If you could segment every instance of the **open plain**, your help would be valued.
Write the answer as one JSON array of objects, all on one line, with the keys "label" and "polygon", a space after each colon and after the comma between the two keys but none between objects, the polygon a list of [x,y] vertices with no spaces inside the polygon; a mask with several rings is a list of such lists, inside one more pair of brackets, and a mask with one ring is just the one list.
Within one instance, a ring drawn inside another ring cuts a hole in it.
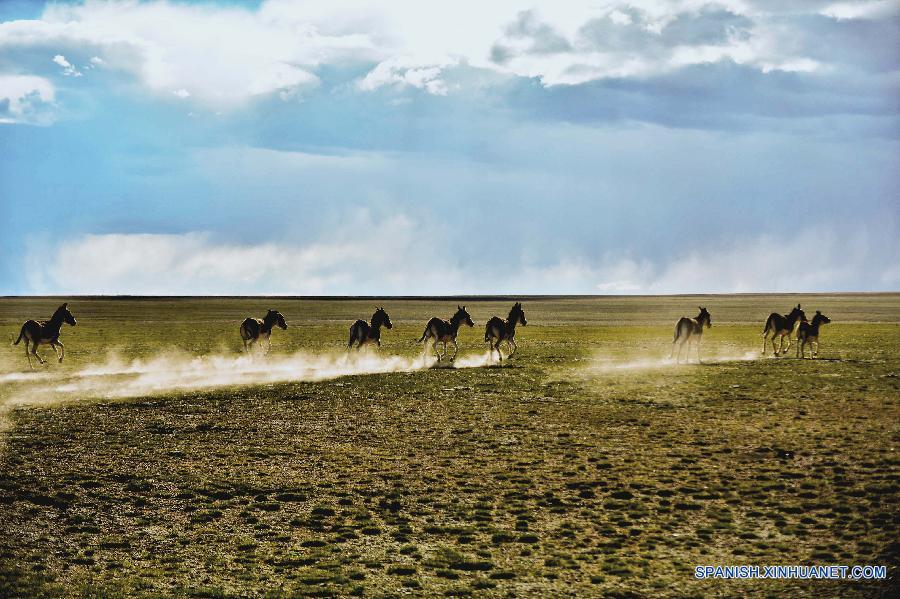
[{"label": "open plain", "polygon": [[[900,431],[900,294],[569,298],[365,299],[218,298],[68,298],[77,326],[62,329],[66,360],[30,371],[21,345],[0,352],[0,596],[33,596],[543,596],[887,596],[896,591],[900,509],[897,444]],[[695,580],[695,565],[872,564],[889,567],[886,581]],[[809,316],[819,309],[833,320],[822,328],[819,360],[761,357],[763,323],[771,311],[785,312],[800,301]],[[459,368],[425,368],[417,340],[429,316],[447,317],[463,302],[477,325],[460,331]],[[522,299],[529,325],[518,329],[519,354],[497,366],[485,360],[484,323],[492,314],[504,317],[513,301]],[[713,326],[703,335],[702,363],[676,364],[667,359],[676,318],[696,315],[698,304],[709,308]],[[239,322],[271,307],[282,311],[290,328],[274,332],[268,357],[240,358]],[[349,324],[371,315],[375,305],[384,305],[395,325],[382,333],[382,347],[358,358],[345,356]],[[48,318],[61,298],[0,299],[0,338],[13,342],[25,318]]]}]

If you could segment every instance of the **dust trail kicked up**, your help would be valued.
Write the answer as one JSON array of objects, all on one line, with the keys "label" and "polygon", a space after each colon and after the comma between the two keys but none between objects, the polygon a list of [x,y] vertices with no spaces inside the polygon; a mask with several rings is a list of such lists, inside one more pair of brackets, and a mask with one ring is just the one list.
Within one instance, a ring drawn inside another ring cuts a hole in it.
[{"label": "dust trail kicked up", "polygon": [[[630,359],[619,357],[609,358],[611,357],[596,356],[587,368],[588,372],[597,373],[636,370],[655,369],[679,366],[697,365],[695,357],[689,362],[676,363],[675,358],[661,357],[646,357]],[[750,351],[741,354],[713,354],[701,357],[706,365],[725,362],[746,361],[754,360],[759,357],[758,352]]]},{"label": "dust trail kicked up", "polygon": [[[0,374],[0,382],[20,387],[0,400],[0,407],[8,408],[16,404],[45,404],[68,399],[97,398],[126,398],[229,386],[247,386],[283,382],[318,381],[347,376],[416,371],[435,366],[435,358],[388,356],[369,354],[344,354],[316,355],[304,353],[285,355],[254,356],[215,355],[197,356],[169,353],[143,360],[136,359],[129,362],[113,355],[100,364],[89,365],[77,371],[55,375],[51,372]],[[484,366],[491,362],[487,353],[482,356],[462,356],[447,368],[470,368]]]}]

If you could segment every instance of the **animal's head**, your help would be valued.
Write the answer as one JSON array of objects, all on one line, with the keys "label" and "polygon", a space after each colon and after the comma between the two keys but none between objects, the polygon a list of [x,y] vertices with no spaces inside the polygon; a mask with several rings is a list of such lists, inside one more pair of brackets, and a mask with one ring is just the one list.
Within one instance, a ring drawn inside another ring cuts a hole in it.
[{"label": "animal's head", "polygon": [[814,324],[827,324],[831,322],[830,318],[823,314],[819,311],[817,311],[813,319]]},{"label": "animal's head", "polygon": [[700,311],[697,318],[697,322],[702,326],[709,328],[712,326],[711,315],[705,307],[700,306],[699,309]]},{"label": "animal's head", "polygon": [[72,326],[76,326],[76,320],[72,314],[67,307],[67,303],[63,303],[56,311],[54,314],[54,318],[61,318],[62,322],[64,322]]},{"label": "animal's head", "polygon": [[265,320],[273,323],[277,326],[283,330],[287,330],[288,326],[282,314],[275,310],[270,309],[267,313]]},{"label": "animal's head", "polygon": [[517,302],[512,308],[509,314],[509,321],[514,323],[516,322],[524,326],[528,325],[525,316],[525,314],[520,302]]},{"label": "animal's head", "polygon": [[470,327],[474,327],[474,323],[471,318],[469,314],[466,310],[465,306],[459,306],[458,304],[458,309],[456,313],[453,318],[456,322],[463,323]]},{"label": "animal's head", "polygon": [[802,322],[806,322],[807,318],[804,311],[801,309],[801,305],[799,304],[794,308],[792,310],[789,316],[795,320],[799,319]]},{"label": "animal's head", "polygon": [[383,307],[376,307],[376,310],[372,318],[372,323],[375,324],[380,322],[383,325],[388,329],[392,329],[392,323],[389,316]]}]

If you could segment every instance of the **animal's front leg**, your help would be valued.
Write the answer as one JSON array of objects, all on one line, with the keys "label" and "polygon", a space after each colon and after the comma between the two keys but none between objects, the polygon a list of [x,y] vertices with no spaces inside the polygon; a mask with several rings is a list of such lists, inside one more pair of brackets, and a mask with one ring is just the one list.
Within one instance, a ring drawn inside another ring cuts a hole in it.
[{"label": "animal's front leg", "polygon": [[60,353],[60,349],[63,345],[59,342],[57,341],[51,343],[51,347],[52,347],[57,357],[59,363],[63,362],[62,354]]},{"label": "animal's front leg", "polygon": [[512,351],[508,354],[508,358],[510,358],[516,353],[517,349],[517,345],[514,339],[512,337],[508,342],[511,347],[512,347]]},{"label": "animal's front leg", "polygon": [[[454,346],[455,350],[453,356],[449,359],[452,363],[455,359],[458,353],[459,348],[455,339],[452,339],[451,342]],[[446,343],[445,346],[446,348]],[[498,350],[499,352],[499,347]]]}]

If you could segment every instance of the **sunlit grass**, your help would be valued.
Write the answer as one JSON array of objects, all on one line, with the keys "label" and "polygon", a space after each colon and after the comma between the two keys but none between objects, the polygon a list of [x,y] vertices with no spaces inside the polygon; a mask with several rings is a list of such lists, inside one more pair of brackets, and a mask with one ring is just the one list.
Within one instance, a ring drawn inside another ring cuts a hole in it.
[{"label": "sunlit grass", "polygon": [[[520,354],[500,368],[439,369],[162,394],[117,401],[79,397],[51,408],[19,408],[11,412],[0,459],[0,591],[7,595],[397,595],[402,594],[556,596],[560,595],[733,596],[759,591],[794,596],[870,596],[887,587],[875,583],[694,581],[693,566],[700,564],[896,564],[898,392],[900,388],[900,297],[889,295],[799,299],[835,320],[822,331],[821,360],[751,359],[761,348],[762,323],[769,311],[788,308],[797,298],[742,297],[524,301],[530,326],[520,329]],[[49,365],[44,376],[65,378],[116,349],[125,361],[152,357],[173,348],[193,354],[236,354],[240,318],[275,306],[292,326],[273,335],[273,352],[339,353],[352,319],[371,316],[374,301],[225,300],[130,302],[72,300],[79,326],[64,330],[67,362]],[[382,301],[396,326],[384,334],[383,354],[413,356],[422,350],[413,343],[430,315],[449,316],[457,301]],[[698,302],[710,308],[714,326],[704,335],[705,364],[674,365],[666,361],[675,318],[695,313]],[[2,332],[12,336],[25,316],[50,314],[54,301],[2,300],[0,306]],[[461,355],[484,353],[483,327],[460,334]],[[466,304],[479,326],[512,302],[470,303]],[[2,357],[1,372],[26,372],[21,346]],[[21,392],[19,382],[0,393]]]}]

